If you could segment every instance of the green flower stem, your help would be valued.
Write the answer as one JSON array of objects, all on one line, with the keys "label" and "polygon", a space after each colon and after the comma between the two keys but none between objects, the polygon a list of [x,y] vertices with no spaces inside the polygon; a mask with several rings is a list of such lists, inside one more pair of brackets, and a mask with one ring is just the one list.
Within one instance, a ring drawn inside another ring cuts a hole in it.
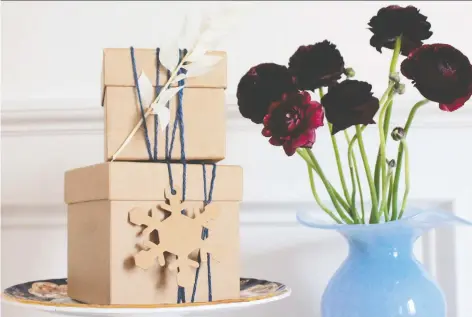
[{"label": "green flower stem", "polygon": [[[346,212],[350,213],[350,209],[349,205],[341,196],[328,180],[325,178],[333,194],[337,201],[339,202]],[[310,160],[312,161],[316,161],[316,159],[314,155],[310,149],[306,149],[306,153],[308,154]],[[314,163],[311,165],[317,174],[323,173],[321,169],[321,167],[318,163],[318,168],[315,167]]]},{"label": "green flower stem", "polygon": [[382,106],[388,99],[391,93],[393,93],[394,84],[392,83],[391,82],[382,96],[379,102],[379,105]]},{"label": "green flower stem", "polygon": [[[374,176],[374,180],[376,189],[376,193],[379,198],[380,189],[381,163],[380,165],[381,159],[381,150],[379,146],[375,167]],[[384,120],[383,126],[385,145],[387,141],[387,140],[389,121],[390,121],[392,105],[393,105],[393,99],[392,101],[391,99],[389,104],[387,104],[387,107]],[[391,95],[392,97],[395,91],[391,90],[390,91],[388,95],[390,100]],[[379,120],[379,124],[380,126],[380,122]],[[393,89],[393,84],[392,87]]]},{"label": "green flower stem", "polygon": [[315,199],[318,205],[335,221],[339,224],[343,223],[332,211],[323,204],[316,190],[315,184],[313,176],[313,172],[312,169],[308,163],[307,164],[308,172],[309,176],[310,184],[313,196]]},{"label": "green flower stem", "polygon": [[316,168],[315,171],[317,171],[320,176],[320,178],[322,174],[324,178],[329,186],[331,191],[332,191],[334,196],[344,209],[345,209],[348,213],[350,209],[348,204],[341,196],[324,175],[324,174],[320,166],[311,149],[306,149],[306,151],[311,160]]},{"label": "green flower stem", "polygon": [[356,189],[356,181],[354,173],[354,168],[351,166],[349,167],[352,185],[352,192],[350,200],[351,206],[351,212],[352,210],[351,216],[355,218],[354,219],[355,221],[357,217],[357,221],[359,220],[357,216],[357,211],[355,211],[355,207]]},{"label": "green flower stem", "polygon": [[[396,38],[393,54],[392,58],[390,63],[388,81],[388,87],[386,92],[382,98],[387,95],[389,97],[394,94],[393,88],[395,83],[390,80],[390,75],[395,73],[399,55],[400,55],[401,45],[401,36]],[[385,162],[381,160],[381,149],[379,148],[377,159],[375,166],[374,178],[377,196],[379,196],[380,190],[380,179],[381,165],[385,164]],[[392,99],[387,107],[385,118],[382,124],[379,117],[379,126],[383,126],[384,134],[384,141],[386,142],[389,129],[393,101]],[[380,104],[382,107],[382,99]],[[385,180],[383,178],[382,182]]]},{"label": "green flower stem", "polygon": [[[348,146],[348,158],[349,166],[350,170],[354,169],[357,181],[357,185],[359,189],[360,198],[361,202],[361,208],[362,214],[361,223],[365,223],[365,215],[364,202],[362,189],[360,179],[357,163],[353,150],[353,146],[358,137],[355,134],[351,140],[346,130],[344,130],[346,139],[349,145]],[[361,127],[361,132],[365,131],[366,126]],[[353,182],[353,188],[355,188],[355,184]],[[351,174],[351,180],[353,177],[351,172]]]},{"label": "green flower stem", "polygon": [[370,219],[370,223],[378,223],[379,217],[377,212],[378,204],[374,182],[370,168],[365,148],[362,135],[361,127],[358,125],[356,125],[356,133],[358,141],[360,151],[363,162],[369,185],[372,202],[372,209]]},{"label": "green flower stem", "polygon": [[[396,220],[398,213],[398,190],[400,178],[404,148],[403,143],[400,143],[397,156],[396,165],[395,175],[394,180],[394,184],[392,188],[392,213],[391,220]],[[425,99],[416,103],[412,108],[404,128],[404,138],[406,138],[409,129],[411,125],[415,115],[418,109],[423,106],[429,102],[429,100]]]},{"label": "green flower stem", "polygon": [[[380,137],[380,161],[382,184],[382,196],[381,200],[379,213],[386,212],[387,198],[387,188],[388,184],[387,175],[386,164],[387,166],[386,159],[386,143],[383,126],[382,124],[384,119],[385,112],[393,98],[394,94],[389,94],[389,98],[386,103],[382,107],[379,117],[379,122],[378,126]],[[389,218],[386,213],[386,222]]]},{"label": "green flower stem", "polygon": [[[332,133],[332,124],[328,122],[329,131],[331,136],[331,140],[334,151],[337,166],[340,179],[345,199],[349,202],[349,192],[346,183],[344,173],[342,166],[338,147],[336,138]],[[323,89],[319,88],[320,101],[322,97],[323,98],[324,94]],[[349,208],[353,208],[352,204]]]},{"label": "green flower stem", "polygon": [[400,213],[398,219],[401,219],[405,210],[408,196],[410,188],[409,169],[409,154],[407,144],[405,139],[401,139],[401,144],[403,147],[404,152],[405,156],[405,190],[402,204]]},{"label": "green flower stem", "polygon": [[341,218],[348,224],[352,224],[353,222],[344,212],[341,206],[349,213],[349,208],[346,209],[342,204],[346,204],[342,199],[342,198],[336,191],[329,182],[323,172],[318,162],[311,151],[312,150],[306,149],[304,150],[307,156],[303,155],[302,149],[298,149],[297,151],[300,155],[310,166],[318,175],[322,181],[330,197],[333,204]]},{"label": "green flower stem", "polygon": [[365,224],[365,215],[364,200],[363,195],[360,178],[359,172],[357,167],[357,163],[354,155],[353,159],[355,168],[355,172],[357,183],[359,189],[361,208],[362,214],[361,223]]},{"label": "green flower stem", "polygon": [[[351,205],[351,215],[356,223],[360,223],[360,221],[355,202],[356,194],[356,181],[354,167],[358,168],[356,163],[354,163],[355,158],[351,146],[351,151],[348,150],[348,158],[350,174],[352,184]],[[348,144],[350,143],[350,139],[345,129],[344,132]],[[361,190],[360,186],[359,185],[359,190]]]},{"label": "green flower stem", "polygon": [[[386,181],[384,186],[383,187],[385,186],[386,192],[388,187],[390,186],[393,172],[391,171],[390,171],[387,176],[387,180]],[[385,216],[385,222],[388,222],[390,218],[389,217],[388,202],[385,207],[384,209],[383,207],[384,218]]]},{"label": "green flower stem", "polygon": [[401,35],[397,37],[395,43],[394,50],[390,65],[389,71],[389,75],[394,73],[396,69],[396,67],[400,53],[401,49],[402,37],[402,35]]},{"label": "green flower stem", "polygon": [[[338,147],[336,137],[332,134],[331,137],[332,145],[334,150],[336,161],[337,166],[341,183],[346,200],[349,201],[349,192],[347,187],[343,170]],[[330,134],[332,133],[332,124],[328,123]],[[352,204],[350,207],[353,208]]]},{"label": "green flower stem", "polygon": [[[392,178],[391,176],[388,190],[389,195],[388,196],[387,208],[388,212],[390,212],[392,203],[392,197],[393,189],[392,191],[394,184],[394,178],[392,174]],[[392,173],[393,175],[393,172]]]},{"label": "green flower stem", "polygon": [[[361,206],[362,218],[360,219],[361,223],[365,223],[365,215],[364,204],[363,195],[358,168],[358,167],[355,155],[353,151],[349,152],[348,150],[348,159],[351,155],[352,156],[352,160],[357,183],[357,186],[359,190],[360,202]],[[348,145],[350,145],[351,139],[347,131],[348,130],[344,130],[344,135]],[[355,206],[355,202],[354,201],[353,206]],[[354,184],[353,187],[354,189]],[[356,213],[357,215],[357,210]]]},{"label": "green flower stem", "polygon": [[388,132],[389,132],[389,128],[391,117],[392,109],[393,105],[393,101],[392,99],[387,107],[387,108],[384,120],[384,122],[383,126],[385,139],[387,140]]}]

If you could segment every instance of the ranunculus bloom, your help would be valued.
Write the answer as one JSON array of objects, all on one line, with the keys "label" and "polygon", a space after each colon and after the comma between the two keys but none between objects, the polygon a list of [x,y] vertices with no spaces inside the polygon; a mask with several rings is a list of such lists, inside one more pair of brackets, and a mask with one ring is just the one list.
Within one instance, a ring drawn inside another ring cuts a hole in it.
[{"label": "ranunculus bloom", "polygon": [[447,44],[433,44],[431,45],[425,45],[413,51],[401,64],[401,71],[403,75],[412,80],[414,85],[425,98],[440,104],[440,109],[446,111],[454,111],[463,106],[466,101],[472,96],[472,67],[468,58],[457,49]]},{"label": "ranunculus bloom", "polygon": [[396,5],[392,5],[379,10],[376,16],[372,17],[368,24],[373,35],[369,43],[380,52],[382,47],[393,49],[395,44],[396,37],[402,35],[402,39],[401,54],[406,56],[414,49],[422,45],[423,41],[431,37],[432,33],[430,30],[431,24],[427,21],[427,17],[419,13],[418,9],[412,6],[402,7]]},{"label": "ranunculus bloom", "polygon": [[261,133],[266,137],[270,137],[269,141],[272,145],[279,146],[283,146],[284,151],[288,156],[292,156],[295,152],[297,148],[311,148],[315,141],[315,129],[323,125],[323,120],[324,116],[322,107],[320,103],[311,100],[311,95],[307,91],[284,94],[280,100],[272,103],[269,109],[269,113],[264,117],[264,127]]},{"label": "ranunculus bloom", "polygon": [[368,124],[375,123],[373,118],[379,108],[379,100],[373,96],[373,93],[371,92],[372,86],[366,82],[354,80],[346,80],[328,90],[329,91],[321,100],[327,119],[333,126],[332,135],[351,126],[361,124]]},{"label": "ranunculus bloom", "polygon": [[335,45],[326,40],[317,44],[305,46],[300,46],[292,56],[289,61],[289,69],[295,78],[297,86],[300,90],[314,90],[321,87],[330,86],[337,83],[345,71],[345,66],[343,58]]},{"label": "ranunculus bloom", "polygon": [[243,117],[248,118],[255,123],[262,123],[264,117],[268,112],[268,108],[273,101],[279,100],[284,93],[293,92],[297,91],[291,75],[287,67],[273,63],[264,63],[253,67],[241,78],[237,88],[237,95],[239,110]]}]

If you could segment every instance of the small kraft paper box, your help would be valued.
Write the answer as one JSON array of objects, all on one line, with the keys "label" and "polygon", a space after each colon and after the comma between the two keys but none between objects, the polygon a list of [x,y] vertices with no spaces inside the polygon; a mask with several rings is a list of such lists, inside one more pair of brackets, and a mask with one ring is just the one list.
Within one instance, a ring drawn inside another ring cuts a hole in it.
[{"label": "small kraft paper box", "polygon": [[[113,157],[121,147],[128,136],[142,118],[131,57],[131,50],[127,48],[111,48],[103,50],[102,88],[102,102],[104,109],[105,133],[105,161],[149,161],[150,159],[146,145],[144,124],[142,125],[127,144],[113,160]],[[183,122],[185,129],[185,152],[187,161],[205,161],[216,162],[225,158],[226,127],[225,90],[227,83],[227,64],[226,53],[221,51],[208,51],[208,55],[220,56],[222,59],[212,67],[210,71],[199,76],[186,78],[182,96]],[[168,77],[167,71],[160,63],[155,49],[134,49],[135,68],[138,77],[144,73],[150,88],[154,87],[151,92],[145,87],[141,87],[141,96],[147,92],[152,94],[151,101],[156,98],[156,83],[160,87],[166,84]],[[157,160],[165,159],[166,131],[160,128],[155,129],[154,115],[150,114],[146,120],[146,125],[151,148],[155,148],[155,131],[157,131]],[[170,100],[169,107],[170,111],[169,134],[171,136],[176,117],[177,95]],[[181,160],[180,143],[176,142],[169,159],[174,160]],[[147,109],[149,101],[144,100],[143,108]],[[180,135],[180,130],[176,129],[176,141]],[[160,71],[156,74],[158,63]],[[176,82],[170,86],[178,86]]]},{"label": "small kraft paper box", "polygon": [[[200,302],[239,298],[240,288],[239,221],[239,206],[242,199],[242,168],[238,166],[187,164],[183,184],[184,165],[176,164],[135,162],[109,162],[67,171],[65,175],[65,200],[68,205],[68,295],[75,300],[90,304],[176,304],[178,292],[183,291],[187,302],[194,296],[194,302]],[[169,165],[171,171],[173,188],[172,192],[169,182]],[[193,292],[197,273],[196,293]],[[210,288],[212,297],[208,297]]]}]

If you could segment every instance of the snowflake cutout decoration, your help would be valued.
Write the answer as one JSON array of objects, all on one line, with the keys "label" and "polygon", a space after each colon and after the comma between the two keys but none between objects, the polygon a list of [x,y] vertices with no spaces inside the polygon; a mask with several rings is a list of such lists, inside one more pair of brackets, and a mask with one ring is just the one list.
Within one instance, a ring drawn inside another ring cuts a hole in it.
[{"label": "snowflake cutout decoration", "polygon": [[[185,287],[193,285],[194,281],[194,275],[191,268],[199,268],[199,263],[189,258],[189,255],[195,250],[199,249],[201,261],[205,262],[210,249],[212,249],[211,255],[218,252],[211,243],[211,238],[202,240],[202,228],[211,229],[211,221],[217,218],[219,214],[218,208],[212,204],[207,205],[202,211],[200,208],[194,208],[194,219],[182,213],[185,209],[182,203],[182,197],[180,188],[175,188],[174,193],[171,192],[170,188],[165,189],[165,196],[168,202],[160,205],[159,207],[164,210],[170,212],[170,216],[161,221],[161,213],[157,206],[151,208],[151,216],[148,209],[136,208],[129,212],[129,219],[132,224],[146,226],[142,233],[147,238],[142,245],[142,250],[134,256],[135,265],[143,269],[147,269],[153,266],[156,258],[160,266],[165,266],[166,262],[163,252],[168,252],[177,256],[177,260],[169,264],[168,269],[172,271],[177,271],[177,285]],[[159,243],[156,244],[150,240],[152,231],[157,231],[159,235]]]}]

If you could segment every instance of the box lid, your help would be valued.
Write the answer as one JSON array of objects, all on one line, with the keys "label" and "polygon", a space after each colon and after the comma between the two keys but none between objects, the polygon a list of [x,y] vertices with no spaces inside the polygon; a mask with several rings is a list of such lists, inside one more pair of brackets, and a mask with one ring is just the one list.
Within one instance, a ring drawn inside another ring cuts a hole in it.
[{"label": "box lid", "polygon": [[[111,86],[135,86],[135,82],[133,72],[130,49],[128,48],[105,48],[103,52],[102,87]],[[214,55],[224,57],[209,72],[197,77],[192,77],[186,80],[186,87],[191,88],[226,88],[227,84],[227,64],[226,53],[222,51],[208,51],[207,55]],[[135,59],[138,76],[143,70],[154,86],[156,86],[156,49],[135,49]],[[164,85],[167,80],[167,70],[161,65],[159,71],[159,84]]]},{"label": "box lid", "polygon": [[[109,162],[70,170],[65,173],[65,203],[70,204],[80,202],[102,200],[137,200],[144,201],[148,200],[159,201],[165,200],[164,191],[169,185],[168,167],[166,163],[114,162]],[[217,165],[212,197],[213,201],[242,201],[243,181],[242,168],[238,166]],[[186,191],[186,201],[204,201],[203,170],[202,164],[187,164]],[[171,167],[174,185],[182,188],[182,176],[183,168],[182,164],[172,163]],[[206,186],[208,194],[212,177],[213,166],[206,164]]]}]

